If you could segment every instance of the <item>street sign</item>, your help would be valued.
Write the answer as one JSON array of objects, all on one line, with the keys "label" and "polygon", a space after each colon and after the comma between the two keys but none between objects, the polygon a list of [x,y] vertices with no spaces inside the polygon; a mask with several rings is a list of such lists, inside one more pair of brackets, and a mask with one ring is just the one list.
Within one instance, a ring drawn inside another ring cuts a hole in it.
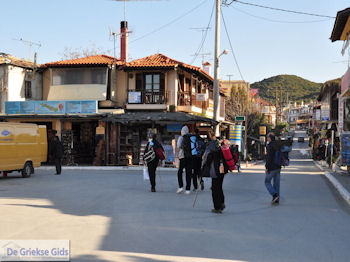
[{"label": "street sign", "polygon": [[236,116],[235,119],[237,121],[245,121],[245,116]]}]

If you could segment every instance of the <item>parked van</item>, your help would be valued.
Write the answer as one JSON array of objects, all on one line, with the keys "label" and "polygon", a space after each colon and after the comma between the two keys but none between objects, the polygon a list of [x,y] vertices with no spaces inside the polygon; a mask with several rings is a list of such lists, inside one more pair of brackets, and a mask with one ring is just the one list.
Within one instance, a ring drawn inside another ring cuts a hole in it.
[{"label": "parked van", "polygon": [[47,137],[46,126],[32,124],[16,123],[0,122],[0,172],[6,172],[17,171],[22,172],[22,177],[28,177],[34,172],[34,168],[40,166],[42,162],[46,162],[47,158]]}]

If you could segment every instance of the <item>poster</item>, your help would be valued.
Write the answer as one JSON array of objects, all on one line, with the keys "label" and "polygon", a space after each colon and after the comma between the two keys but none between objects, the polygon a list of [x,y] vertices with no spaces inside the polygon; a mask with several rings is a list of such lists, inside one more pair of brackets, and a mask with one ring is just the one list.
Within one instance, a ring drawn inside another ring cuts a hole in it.
[{"label": "poster", "polygon": [[344,134],[344,132],[341,136],[341,140],[342,156],[343,165],[345,165],[350,166],[350,134]]}]

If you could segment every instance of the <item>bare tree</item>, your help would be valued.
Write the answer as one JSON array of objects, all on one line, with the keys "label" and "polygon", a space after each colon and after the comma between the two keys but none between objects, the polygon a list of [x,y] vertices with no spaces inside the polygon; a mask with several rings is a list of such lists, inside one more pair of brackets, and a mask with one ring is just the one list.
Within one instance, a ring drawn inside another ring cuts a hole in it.
[{"label": "bare tree", "polygon": [[90,44],[90,47],[82,47],[74,48],[65,46],[64,49],[63,53],[60,54],[62,60],[73,59],[90,56],[102,54],[111,55],[111,50],[106,50],[101,47],[98,47],[94,44]]}]

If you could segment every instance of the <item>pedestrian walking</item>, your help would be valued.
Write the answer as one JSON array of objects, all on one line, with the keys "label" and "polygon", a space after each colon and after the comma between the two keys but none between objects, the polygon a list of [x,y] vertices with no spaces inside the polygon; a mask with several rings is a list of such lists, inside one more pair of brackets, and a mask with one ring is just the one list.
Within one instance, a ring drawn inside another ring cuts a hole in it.
[{"label": "pedestrian walking", "polygon": [[212,197],[214,208],[211,212],[219,214],[225,209],[225,200],[222,185],[223,187],[224,174],[228,170],[220,166],[225,164],[223,160],[223,156],[220,147],[219,142],[216,137],[212,131],[208,135],[209,141],[207,144],[206,149],[203,156],[202,163],[202,168],[203,176],[208,176],[212,178],[212,184],[211,188],[212,192]]},{"label": "pedestrian walking", "polygon": [[55,163],[56,171],[56,175],[60,175],[61,173],[61,160],[64,154],[64,149],[63,145],[59,139],[58,136],[54,136],[50,147],[50,154]]},{"label": "pedestrian walking", "polygon": [[[268,191],[271,194],[272,198],[271,204],[279,204],[280,192],[280,177],[281,165],[278,165],[275,160],[277,147],[274,133],[269,133],[267,137],[268,144],[267,147],[267,152],[266,161],[265,168],[266,166],[265,173],[266,174],[265,181],[265,185]],[[271,181],[273,180],[273,186],[271,182]]]},{"label": "pedestrian walking", "polygon": [[155,185],[156,187],[156,178],[155,180],[156,174],[156,170],[159,163],[159,160],[163,158],[164,159],[161,154],[165,155],[165,152],[162,146],[157,139],[157,138],[156,134],[153,134],[146,146],[144,154],[144,160],[147,164],[151,187],[151,192],[156,192]]},{"label": "pedestrian walking", "polygon": [[181,131],[181,135],[178,140],[177,142],[177,146],[179,150],[178,156],[179,160],[179,167],[177,175],[178,177],[178,189],[176,193],[180,194],[181,193],[183,192],[183,169],[185,169],[186,175],[186,189],[185,194],[190,194],[190,190],[192,174],[192,165],[191,161],[192,157],[191,150],[191,144],[189,130],[187,126],[183,126]]},{"label": "pedestrian walking", "polygon": [[191,137],[192,158],[193,175],[192,177],[194,188],[196,191],[198,189],[198,185],[197,180],[198,178],[201,186],[201,190],[204,190],[204,182],[202,177],[200,174],[202,162],[202,157],[204,153],[206,145],[205,144],[204,139],[199,135],[199,131],[196,127],[195,131],[195,135]]}]

